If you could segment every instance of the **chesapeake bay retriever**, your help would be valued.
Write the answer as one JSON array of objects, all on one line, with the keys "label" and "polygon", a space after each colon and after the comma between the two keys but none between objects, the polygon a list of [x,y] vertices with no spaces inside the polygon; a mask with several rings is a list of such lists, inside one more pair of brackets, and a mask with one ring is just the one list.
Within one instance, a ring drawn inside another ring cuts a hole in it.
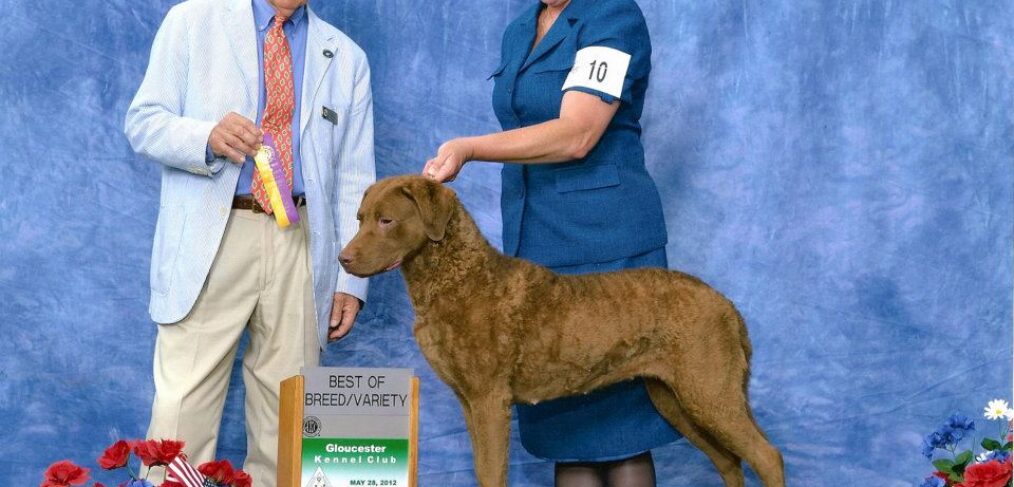
[{"label": "chesapeake bay retriever", "polygon": [[694,276],[663,269],[641,269],[576,276],[563,276],[524,260],[506,257],[489,245],[452,190],[420,176],[400,176],[379,181],[366,191],[358,215],[362,227],[340,256],[341,265],[354,276],[369,276],[401,267],[416,314],[414,333],[422,352],[438,376],[452,388],[462,405],[473,448],[475,472],[481,487],[506,487],[511,403],[532,403],[587,392],[600,387],[639,377],[644,378],[652,401],[663,416],[715,464],[726,486],[744,486],[741,458],[750,464],[766,487],[784,487],[783,463],[780,452],[770,444],[754,420],[746,395],[751,348],[743,321],[731,302]]}]

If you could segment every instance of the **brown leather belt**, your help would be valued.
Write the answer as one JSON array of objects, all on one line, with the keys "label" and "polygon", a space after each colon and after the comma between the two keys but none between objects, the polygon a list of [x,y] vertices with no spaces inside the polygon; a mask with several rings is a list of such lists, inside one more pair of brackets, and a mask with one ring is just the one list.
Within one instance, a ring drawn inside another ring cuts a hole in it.
[{"label": "brown leather belt", "polygon": [[[235,196],[232,205],[232,209],[239,209],[250,210],[255,213],[264,213],[263,209],[253,196],[245,195],[247,196]],[[305,195],[293,196],[293,200],[296,207],[306,206],[306,202]]]}]

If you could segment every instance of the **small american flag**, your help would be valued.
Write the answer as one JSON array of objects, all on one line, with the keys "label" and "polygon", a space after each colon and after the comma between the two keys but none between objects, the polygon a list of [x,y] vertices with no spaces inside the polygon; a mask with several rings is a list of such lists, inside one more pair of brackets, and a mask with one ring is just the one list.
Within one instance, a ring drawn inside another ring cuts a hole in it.
[{"label": "small american flag", "polygon": [[203,487],[208,484],[206,477],[195,468],[187,462],[186,456],[181,453],[166,467],[167,471],[167,480],[172,480],[180,483],[187,487]]}]

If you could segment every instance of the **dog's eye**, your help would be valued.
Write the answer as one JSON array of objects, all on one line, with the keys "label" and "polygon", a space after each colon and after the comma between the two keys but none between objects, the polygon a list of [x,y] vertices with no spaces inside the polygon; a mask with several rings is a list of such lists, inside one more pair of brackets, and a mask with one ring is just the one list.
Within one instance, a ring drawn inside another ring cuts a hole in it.
[{"label": "dog's eye", "polygon": [[393,220],[389,218],[380,218],[379,221],[379,225],[382,226],[388,226],[392,224]]}]

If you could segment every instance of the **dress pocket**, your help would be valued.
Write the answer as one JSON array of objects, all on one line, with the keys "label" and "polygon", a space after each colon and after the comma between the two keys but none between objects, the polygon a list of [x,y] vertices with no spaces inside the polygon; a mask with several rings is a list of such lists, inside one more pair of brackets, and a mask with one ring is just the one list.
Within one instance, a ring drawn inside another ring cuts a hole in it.
[{"label": "dress pocket", "polygon": [[620,182],[617,165],[612,164],[602,164],[589,166],[580,166],[556,172],[555,188],[558,193],[595,189],[618,186]]}]

